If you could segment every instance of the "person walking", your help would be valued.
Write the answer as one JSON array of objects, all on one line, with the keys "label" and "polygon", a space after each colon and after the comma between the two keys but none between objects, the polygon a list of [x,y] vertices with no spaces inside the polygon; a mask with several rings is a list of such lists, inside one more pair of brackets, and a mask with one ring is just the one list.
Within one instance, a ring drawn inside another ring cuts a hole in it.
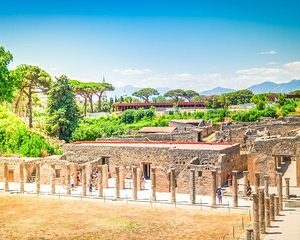
[{"label": "person walking", "polygon": [[222,205],[222,196],[223,194],[221,186],[219,186],[216,191],[218,200],[218,204],[221,205]]}]

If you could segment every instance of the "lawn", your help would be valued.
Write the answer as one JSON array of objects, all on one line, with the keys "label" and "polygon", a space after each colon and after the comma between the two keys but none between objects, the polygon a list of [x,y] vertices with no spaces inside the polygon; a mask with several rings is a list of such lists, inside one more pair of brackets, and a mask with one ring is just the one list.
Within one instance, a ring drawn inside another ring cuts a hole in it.
[{"label": "lawn", "polygon": [[[225,234],[232,234],[232,227],[234,224],[236,236],[242,231],[242,217],[246,226],[249,220],[248,214],[237,213],[219,212],[212,210],[201,211],[199,207],[191,208],[176,208],[169,206],[151,206],[137,205],[122,203],[95,201],[64,199],[54,199],[43,197],[38,198],[27,196],[12,196],[0,195],[0,239],[203,239],[207,240],[214,239],[222,239]],[[231,239],[228,235],[225,239]]]}]

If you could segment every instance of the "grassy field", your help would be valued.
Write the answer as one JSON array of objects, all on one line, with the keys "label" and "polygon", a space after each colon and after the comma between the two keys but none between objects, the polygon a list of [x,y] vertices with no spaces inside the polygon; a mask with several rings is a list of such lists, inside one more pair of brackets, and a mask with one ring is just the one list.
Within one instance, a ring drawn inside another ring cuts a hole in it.
[{"label": "grassy field", "polygon": [[232,226],[235,225],[236,236],[242,229],[241,219],[243,218],[246,226],[249,220],[248,214],[231,213],[212,211],[202,211],[198,208],[177,208],[160,206],[128,205],[121,203],[86,201],[63,199],[56,199],[16,196],[8,196],[0,195],[0,239],[203,239],[207,240],[214,239],[222,239],[225,234],[232,234]]}]

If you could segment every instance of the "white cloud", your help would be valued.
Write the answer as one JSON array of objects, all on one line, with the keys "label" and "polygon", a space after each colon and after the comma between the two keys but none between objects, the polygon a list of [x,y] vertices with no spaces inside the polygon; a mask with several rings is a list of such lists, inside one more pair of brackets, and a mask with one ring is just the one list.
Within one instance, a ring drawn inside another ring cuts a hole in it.
[{"label": "white cloud", "polygon": [[274,55],[278,53],[274,50],[269,50],[271,51],[265,51],[257,53],[260,55]]},{"label": "white cloud", "polygon": [[254,68],[242,69],[236,71],[236,80],[239,81],[244,82],[242,81],[249,83],[249,85],[258,83],[264,81],[273,81],[278,83],[288,81],[293,79],[300,78],[300,63],[299,61],[296,61],[287,63],[279,65],[275,67],[258,67]]},{"label": "white cloud", "polygon": [[120,74],[121,75],[128,76],[139,75],[143,75],[151,73],[151,70],[146,68],[144,69],[135,69],[128,68],[124,69],[114,69],[113,72],[116,73]]}]

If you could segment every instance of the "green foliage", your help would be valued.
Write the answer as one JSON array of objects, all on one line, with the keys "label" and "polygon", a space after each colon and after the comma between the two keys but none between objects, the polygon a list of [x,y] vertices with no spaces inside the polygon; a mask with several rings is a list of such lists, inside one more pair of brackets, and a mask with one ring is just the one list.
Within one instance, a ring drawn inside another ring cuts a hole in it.
[{"label": "green foliage", "polygon": [[69,141],[73,132],[77,126],[79,117],[79,110],[75,100],[75,96],[73,92],[72,88],[67,77],[66,76],[62,76],[56,79],[58,80],[52,85],[48,98],[48,113],[47,126],[46,128],[50,136],[55,136],[62,140]]},{"label": "green foliage", "polygon": [[59,154],[60,152],[57,147],[49,142],[42,136],[37,133],[32,132],[24,122],[18,117],[14,114],[10,112],[4,107],[0,107],[0,154],[17,154],[22,156],[33,157],[37,157],[41,156],[42,152],[46,151],[50,154]]},{"label": "green foliage", "polygon": [[13,98],[13,94],[19,84],[19,82],[17,78],[9,71],[8,66],[12,60],[13,58],[12,54],[8,51],[5,50],[4,47],[0,46],[0,102],[2,102],[6,101],[11,102]]},{"label": "green foliage", "polygon": [[268,101],[267,96],[266,98],[266,94],[258,94],[254,95],[251,99],[251,102],[255,104],[257,109],[260,110],[266,109],[265,108]]},{"label": "green foliage", "polygon": [[156,89],[152,88],[143,88],[133,93],[132,95],[138,97],[142,99],[146,102],[149,102],[149,97],[155,95],[159,95],[159,93]]},{"label": "green foliage", "polygon": [[257,121],[262,117],[273,117],[273,118],[277,116],[276,109],[273,107],[268,107],[263,110],[253,109],[249,111],[239,111],[232,114],[231,118],[235,121],[239,121],[248,122]]},{"label": "green foliage", "polygon": [[174,89],[176,90],[171,90],[165,93],[164,95],[165,97],[169,97],[173,99],[176,102],[178,102],[181,96],[183,99],[185,96],[185,91],[181,89]]}]

